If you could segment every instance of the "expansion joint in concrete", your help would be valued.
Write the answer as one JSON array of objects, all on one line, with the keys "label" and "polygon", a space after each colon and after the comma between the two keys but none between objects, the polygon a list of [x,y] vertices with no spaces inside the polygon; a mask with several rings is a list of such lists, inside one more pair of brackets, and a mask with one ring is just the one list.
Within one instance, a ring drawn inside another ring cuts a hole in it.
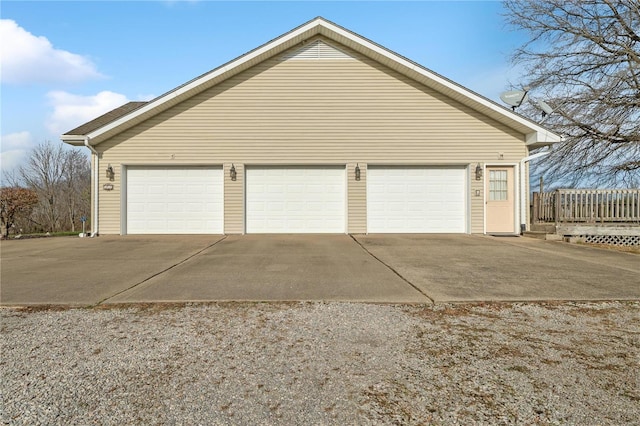
[{"label": "expansion joint in concrete", "polygon": [[357,244],[370,256],[383,265],[414,289],[421,294],[426,298],[433,304],[435,304],[435,300],[407,279],[391,266],[376,256],[370,251],[362,244],[351,234],[349,235],[354,241]]},{"label": "expansion joint in concrete", "polygon": [[141,285],[157,276],[161,275],[174,268],[178,266],[183,264],[198,255],[216,245],[227,238],[227,234],[224,237],[207,246],[176,263],[160,271],[129,287],[125,289],[99,301],[90,307],[95,307],[100,305],[115,297],[120,295]]}]

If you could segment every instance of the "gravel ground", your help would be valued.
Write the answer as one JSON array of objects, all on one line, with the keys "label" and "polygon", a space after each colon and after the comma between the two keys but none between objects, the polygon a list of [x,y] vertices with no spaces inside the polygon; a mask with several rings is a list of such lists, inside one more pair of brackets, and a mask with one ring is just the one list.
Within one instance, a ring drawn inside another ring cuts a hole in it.
[{"label": "gravel ground", "polygon": [[3,424],[113,424],[306,424],[640,424],[640,302],[402,306],[337,303],[166,305],[57,310],[1,309],[2,355],[0,365],[2,400],[1,412]]}]

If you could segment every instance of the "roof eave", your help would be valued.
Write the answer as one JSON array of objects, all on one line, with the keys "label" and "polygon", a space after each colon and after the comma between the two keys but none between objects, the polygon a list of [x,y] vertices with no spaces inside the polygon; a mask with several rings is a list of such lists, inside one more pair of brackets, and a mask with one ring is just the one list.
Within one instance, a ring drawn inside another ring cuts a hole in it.
[{"label": "roof eave", "polygon": [[84,146],[85,138],[86,140],[86,135],[72,135],[64,134],[60,136],[60,138],[63,142],[73,146]]},{"label": "roof eave", "polygon": [[534,131],[526,135],[525,142],[527,146],[531,149],[535,149],[561,142],[565,139],[561,136],[556,134],[546,129],[540,127]]},{"label": "roof eave", "polygon": [[[325,27],[345,38],[352,40],[356,39],[358,43],[375,54],[380,55],[400,65],[405,70],[395,69],[407,76],[407,71],[416,73],[426,78],[427,82],[423,81],[419,82],[442,92],[444,88],[450,90],[462,96],[456,100],[477,110],[479,106],[490,109],[492,118],[511,127],[518,129],[527,135],[527,144],[529,144],[529,135],[534,134],[536,139],[539,134],[544,137],[536,142],[542,146],[561,141],[561,136],[553,133],[534,122],[462,86],[376,43],[335,24],[323,21]],[[333,38],[330,33],[321,30],[320,34]],[[356,48],[364,55],[371,57],[370,53]]]},{"label": "roof eave", "polygon": [[310,37],[319,34],[341,43],[347,40],[351,42],[349,47],[374,60],[385,58],[385,65],[468,106],[525,135],[527,146],[543,146],[560,141],[561,137],[538,125],[534,122],[507,109],[486,98],[363,37],[322,18],[318,17],[263,45],[151,101],[147,104],[87,134],[96,145],[120,132],[178,103],[182,100],[201,92],[267,58],[275,55]]},{"label": "roof eave", "polygon": [[263,56],[270,57],[318,33],[318,22],[324,22],[320,17],[315,19],[231,61],[173,90],[166,93],[151,101],[146,105],[108,124],[88,133],[94,144],[98,144],[111,136],[114,131],[118,132],[117,128],[140,117],[156,115],[154,111],[160,112],[170,107],[180,99],[187,98],[216,84],[207,84],[214,80],[222,81],[244,70],[243,66]]}]

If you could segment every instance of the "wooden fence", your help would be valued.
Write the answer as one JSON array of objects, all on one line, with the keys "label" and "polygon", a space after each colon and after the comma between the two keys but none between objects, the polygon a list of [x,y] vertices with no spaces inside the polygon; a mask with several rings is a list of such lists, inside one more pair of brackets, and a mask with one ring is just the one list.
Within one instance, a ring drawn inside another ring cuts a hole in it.
[{"label": "wooden fence", "polygon": [[561,189],[553,192],[533,193],[532,218],[532,223],[551,223],[574,222],[601,223],[624,222],[640,222],[640,189],[601,190],[585,189]]}]

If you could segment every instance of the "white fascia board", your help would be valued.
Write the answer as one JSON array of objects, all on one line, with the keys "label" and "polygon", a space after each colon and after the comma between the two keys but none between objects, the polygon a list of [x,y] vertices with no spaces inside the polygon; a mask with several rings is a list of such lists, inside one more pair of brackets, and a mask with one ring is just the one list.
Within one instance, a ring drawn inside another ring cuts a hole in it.
[{"label": "white fascia board", "polygon": [[64,142],[68,144],[76,146],[80,146],[80,145],[84,146],[85,136],[77,135],[67,135],[65,134],[60,136],[60,139]]},{"label": "white fascia board", "polygon": [[543,128],[539,129],[526,135],[525,143],[528,145],[542,144],[546,145],[560,142],[564,139],[562,137]]},{"label": "white fascia board", "polygon": [[282,44],[308,31],[319,24],[322,20],[317,19],[305,25],[247,54],[242,56],[226,65],[206,74],[175,90],[169,92],[159,98],[128,114],[87,134],[91,139],[95,138],[113,129],[170,101],[198,87],[199,86],[228,72]]},{"label": "white fascia board", "polygon": [[[320,25],[338,34],[359,44],[376,53],[394,61],[411,70],[470,99],[479,104],[494,111],[499,114],[532,130],[532,133],[527,134],[527,144],[538,143],[552,143],[561,141],[561,137],[550,132],[544,128],[514,113],[507,111],[490,101],[438,75],[433,73],[398,55],[350,32],[335,26],[325,21],[320,21]],[[530,136],[540,138],[535,141],[531,140]]]},{"label": "white fascia board", "polygon": [[[542,127],[534,124],[516,114],[504,110],[492,102],[427,70],[392,52],[379,46],[372,42],[320,18],[316,18],[308,23],[237,59],[177,89],[170,92],[134,111],[86,135],[93,139],[122,125],[127,122],[156,108],[194,89],[203,84],[224,74],[298,36],[316,28],[323,28],[358,44],[369,50],[385,57],[431,80],[460,94],[470,100],[530,129],[532,133],[527,134],[527,144],[558,142],[560,138]],[[544,136],[544,138],[536,140],[530,138],[530,134],[533,137]]]}]

